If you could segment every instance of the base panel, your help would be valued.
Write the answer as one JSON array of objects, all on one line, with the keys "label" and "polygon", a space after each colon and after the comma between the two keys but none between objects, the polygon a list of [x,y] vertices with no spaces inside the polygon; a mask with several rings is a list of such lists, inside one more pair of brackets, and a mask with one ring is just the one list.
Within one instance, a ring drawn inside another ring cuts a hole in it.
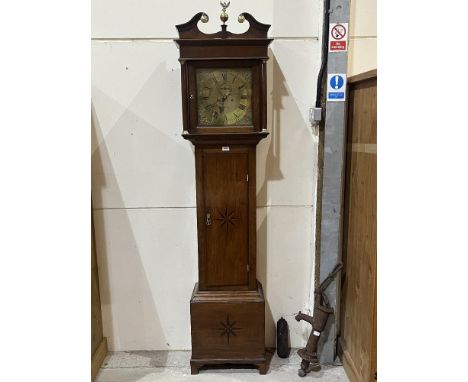
[{"label": "base panel", "polygon": [[251,291],[199,291],[196,283],[191,302],[192,357],[191,362],[192,374],[197,374],[200,367],[205,365],[242,364],[252,364],[257,366],[261,374],[266,374],[267,366],[265,354],[265,302],[261,284],[257,282],[257,290]]}]

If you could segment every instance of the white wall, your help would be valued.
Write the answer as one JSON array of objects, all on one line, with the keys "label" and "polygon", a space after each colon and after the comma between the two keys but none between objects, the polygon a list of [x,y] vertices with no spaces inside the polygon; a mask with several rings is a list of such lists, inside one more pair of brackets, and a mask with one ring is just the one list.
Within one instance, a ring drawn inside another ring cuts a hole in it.
[{"label": "white wall", "polygon": [[348,63],[348,77],[361,73],[369,71],[377,68],[377,0],[351,0],[350,15],[350,37]]},{"label": "white wall", "polygon": [[[179,1],[154,0],[92,0],[92,171],[94,211],[103,311],[104,335],[108,337],[110,350],[190,349],[189,299],[197,276],[197,257],[194,156],[191,144],[182,138],[180,67],[176,46],[171,39],[177,37],[174,25],[188,21],[197,11],[206,11],[211,18],[210,23],[202,26],[205,31],[214,32],[219,29],[220,4],[217,0]],[[276,39],[271,48],[268,73],[269,99],[269,137],[260,143],[257,150],[258,258],[258,277],[264,286],[267,303],[267,345],[273,346],[276,322],[283,314],[289,320],[292,346],[304,346],[310,327],[294,320],[293,314],[310,306],[310,287],[313,274],[317,153],[318,138],[308,123],[308,108],[315,103],[316,79],[320,63],[321,0],[270,1],[233,0],[229,9],[231,30],[239,32],[248,27],[237,23],[237,15],[246,10],[262,22],[272,24],[270,35]]]}]

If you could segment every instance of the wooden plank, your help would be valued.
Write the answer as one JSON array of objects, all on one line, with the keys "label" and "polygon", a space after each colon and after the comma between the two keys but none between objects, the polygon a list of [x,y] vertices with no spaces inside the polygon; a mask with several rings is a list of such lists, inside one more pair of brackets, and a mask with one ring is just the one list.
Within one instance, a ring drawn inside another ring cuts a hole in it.
[{"label": "wooden plank", "polygon": [[349,139],[351,139],[351,143],[370,144],[377,144],[377,112],[377,81],[375,78],[363,81],[352,86],[350,89],[348,111],[349,109]]},{"label": "wooden plank", "polygon": [[92,357],[91,364],[91,376],[92,380],[94,380],[107,354],[108,349],[107,348],[107,338],[103,337],[101,341],[97,348]]},{"label": "wooden plank", "polygon": [[101,307],[99,287],[98,272],[96,253],[95,246],[94,225],[92,220],[91,231],[91,300],[91,354],[94,354],[96,350],[102,341],[103,337]]},{"label": "wooden plank", "polygon": [[107,339],[103,335],[103,334],[100,295],[98,273],[96,250],[95,241],[93,216],[91,210],[91,289],[91,352],[92,356],[91,363],[91,376],[93,381],[95,378],[107,353]]},{"label": "wooden plank", "polygon": [[376,78],[377,76],[377,69],[374,69],[369,71],[361,73],[360,73],[356,75],[349,77],[347,81],[349,85],[350,84],[351,84],[359,82],[372,78]]},{"label": "wooden plank", "polygon": [[377,162],[375,154],[359,153],[352,153],[350,169],[349,196],[349,209],[347,229],[347,253],[345,270],[346,274],[343,287],[345,291],[345,304],[343,310],[344,318],[342,328],[343,335],[348,346],[349,353],[360,373],[361,381],[369,381],[364,375],[370,373],[370,357],[372,344],[373,328],[374,291],[376,272],[374,261],[376,254],[376,226],[375,222],[376,202],[376,179],[375,175]]},{"label": "wooden plank", "polygon": [[[376,275],[373,294],[374,294],[373,309],[373,319],[372,338],[371,351],[370,370],[369,381],[373,381],[377,379],[377,275]],[[376,258],[375,256],[375,269],[377,269]]]},{"label": "wooden plank", "polygon": [[377,207],[376,203],[377,193],[376,187],[377,181],[377,79],[361,75],[359,82],[352,83],[349,94],[347,151],[343,245],[344,277],[342,281],[341,314],[340,320],[342,357],[344,367],[351,381],[362,382],[374,381],[376,370],[376,278],[377,234],[376,217]]},{"label": "wooden plank", "polygon": [[359,378],[359,374],[357,370],[353,360],[342,338],[340,338],[340,345],[342,349],[342,360],[343,366],[350,381],[351,382],[362,382]]},{"label": "wooden plank", "polygon": [[365,153],[376,154],[377,152],[377,145],[375,144],[369,144],[357,143],[353,143],[351,146],[351,151],[357,153]]}]

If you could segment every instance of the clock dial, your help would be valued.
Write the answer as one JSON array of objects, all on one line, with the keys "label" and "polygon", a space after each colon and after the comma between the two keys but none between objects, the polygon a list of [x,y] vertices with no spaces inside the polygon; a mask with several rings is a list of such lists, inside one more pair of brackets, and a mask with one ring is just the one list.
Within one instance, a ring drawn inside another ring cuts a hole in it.
[{"label": "clock dial", "polygon": [[197,70],[196,74],[197,90],[198,120],[198,125],[206,127],[215,126],[252,126],[252,108],[251,104],[252,90],[252,73],[250,68],[204,68]]}]

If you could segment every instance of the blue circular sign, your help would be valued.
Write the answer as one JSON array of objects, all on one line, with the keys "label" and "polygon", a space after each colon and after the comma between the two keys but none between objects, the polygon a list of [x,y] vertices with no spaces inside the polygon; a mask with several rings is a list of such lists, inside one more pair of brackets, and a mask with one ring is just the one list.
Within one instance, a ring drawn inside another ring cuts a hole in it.
[{"label": "blue circular sign", "polygon": [[330,85],[332,89],[338,89],[342,88],[344,84],[344,80],[342,76],[338,75],[334,75],[330,80]]}]

